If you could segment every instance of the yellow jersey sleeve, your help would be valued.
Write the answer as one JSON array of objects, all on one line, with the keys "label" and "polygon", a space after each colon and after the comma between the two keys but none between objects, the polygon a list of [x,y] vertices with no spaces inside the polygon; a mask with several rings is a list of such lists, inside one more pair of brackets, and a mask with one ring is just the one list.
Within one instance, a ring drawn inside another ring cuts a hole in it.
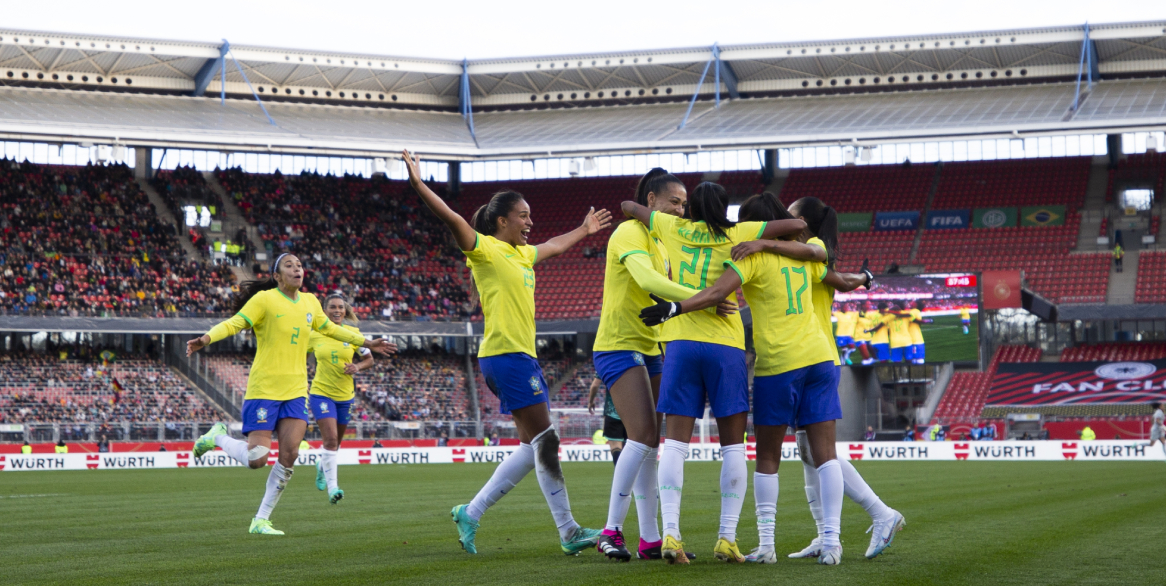
[{"label": "yellow jersey sleeve", "polygon": [[262,323],[266,316],[268,305],[267,300],[271,295],[262,295],[263,291],[251,298],[237,314],[241,316],[245,319],[249,326],[253,328]]},{"label": "yellow jersey sleeve", "polygon": [[309,310],[312,321],[312,330],[328,337],[360,347],[364,345],[365,341],[364,337],[333,322],[325,314],[316,297],[312,294],[302,294],[311,305]]},{"label": "yellow jersey sleeve", "polygon": [[535,274],[533,266],[538,254],[536,246],[514,246],[487,235],[478,234],[477,241],[473,250],[465,252],[479,296],[484,317],[484,337],[478,353],[481,358],[510,353],[525,353],[535,357]]},{"label": "yellow jersey sleeve", "polygon": [[[603,302],[599,325],[594,345],[595,351],[633,351],[652,356],[659,354],[658,339],[660,328],[646,326],[638,318],[639,310],[653,304],[642,283],[654,281],[662,288],[666,286],[685,292],[685,299],[693,292],[667,280],[666,260],[660,253],[660,249],[641,223],[633,220],[621,223],[613,232],[609,240],[605,263]],[[675,299],[676,295],[668,295],[668,299]]]},{"label": "yellow jersey sleeve", "polygon": [[234,336],[241,331],[250,327],[249,323],[239,314],[236,315],[212,327],[207,333],[210,338],[212,343]]}]

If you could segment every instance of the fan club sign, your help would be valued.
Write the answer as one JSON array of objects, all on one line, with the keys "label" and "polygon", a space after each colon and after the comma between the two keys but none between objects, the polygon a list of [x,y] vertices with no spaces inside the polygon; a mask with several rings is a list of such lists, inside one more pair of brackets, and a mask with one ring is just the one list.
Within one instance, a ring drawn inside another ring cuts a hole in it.
[{"label": "fan club sign", "polygon": [[990,406],[1019,406],[1144,403],[1155,401],[1166,401],[1166,360],[1132,362],[1028,363],[1003,363],[998,365],[986,404]]}]

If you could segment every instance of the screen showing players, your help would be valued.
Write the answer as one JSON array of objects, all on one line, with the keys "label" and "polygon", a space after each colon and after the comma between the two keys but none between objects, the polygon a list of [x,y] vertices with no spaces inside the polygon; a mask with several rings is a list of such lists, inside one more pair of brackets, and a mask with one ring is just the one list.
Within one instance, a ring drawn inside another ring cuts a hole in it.
[{"label": "screen showing players", "polygon": [[976,274],[929,274],[925,275],[885,275],[876,277],[872,290],[860,288],[850,293],[836,293],[833,311],[836,344],[844,363],[854,365],[868,365],[880,363],[906,363],[973,362],[978,360],[979,344],[978,316],[980,307],[978,280]]}]

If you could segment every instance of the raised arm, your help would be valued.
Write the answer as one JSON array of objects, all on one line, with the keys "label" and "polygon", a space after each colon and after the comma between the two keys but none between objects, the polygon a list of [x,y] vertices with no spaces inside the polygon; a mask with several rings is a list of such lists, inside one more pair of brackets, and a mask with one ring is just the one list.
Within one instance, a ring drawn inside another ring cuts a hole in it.
[{"label": "raised arm", "polygon": [[731,251],[732,260],[739,261],[750,255],[760,252],[767,252],[784,256],[797,260],[826,263],[828,259],[825,250],[818,246],[793,241],[775,240],[755,240],[735,245]]},{"label": "raised arm", "polygon": [[233,336],[243,330],[251,327],[251,324],[240,314],[236,314],[230,318],[214,326],[205,334],[187,342],[187,355],[188,357],[202,348],[207,346],[213,343]]},{"label": "raised arm", "polygon": [[[639,286],[647,292],[667,300],[678,301],[688,299],[698,292],[694,289],[685,287],[671,281],[653,268],[645,255],[635,254],[625,257],[624,264],[633,278]],[[738,309],[735,298],[725,297],[717,306],[717,314],[723,316],[728,316],[736,313]]]},{"label": "raised arm", "polygon": [[650,226],[652,213],[650,209],[633,201],[623,201],[621,204],[621,210],[625,217],[637,220],[646,226]]},{"label": "raised arm", "polygon": [[410,184],[428,208],[450,229],[459,248],[464,251],[474,250],[477,240],[477,233],[463,217],[454,211],[422,181],[419,169],[419,158],[405,149],[402,154],[408,171]]},{"label": "raised arm", "polygon": [[791,219],[787,220],[780,220],[768,221],[759,239],[770,240],[787,236],[797,235],[803,232],[807,225],[805,221],[797,219]]},{"label": "raised arm", "polygon": [[611,225],[611,213],[605,209],[596,210],[592,207],[585,218],[581,226],[567,233],[555,237],[543,243],[536,246],[538,253],[534,264],[561,255],[584,238],[607,228]]},{"label": "raised arm", "polygon": [[657,325],[677,315],[703,309],[717,305],[729,296],[743,283],[736,270],[725,270],[713,285],[699,292],[688,299],[681,302],[669,302],[654,296],[657,304],[641,310],[640,317],[645,324],[651,326]]},{"label": "raised arm", "polygon": [[869,273],[840,273],[830,269],[822,282],[838,291],[843,292],[850,292],[862,286],[867,286],[868,290],[871,279]]}]

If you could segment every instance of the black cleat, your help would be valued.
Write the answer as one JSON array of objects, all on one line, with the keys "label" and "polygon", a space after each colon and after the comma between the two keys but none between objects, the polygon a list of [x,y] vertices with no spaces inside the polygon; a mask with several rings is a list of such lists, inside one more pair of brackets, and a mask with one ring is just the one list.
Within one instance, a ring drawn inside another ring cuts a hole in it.
[{"label": "black cleat", "polygon": [[631,559],[631,555],[626,547],[624,538],[621,530],[612,535],[604,534],[600,536],[596,544],[597,551],[603,554],[608,558],[617,560],[625,563]]}]

